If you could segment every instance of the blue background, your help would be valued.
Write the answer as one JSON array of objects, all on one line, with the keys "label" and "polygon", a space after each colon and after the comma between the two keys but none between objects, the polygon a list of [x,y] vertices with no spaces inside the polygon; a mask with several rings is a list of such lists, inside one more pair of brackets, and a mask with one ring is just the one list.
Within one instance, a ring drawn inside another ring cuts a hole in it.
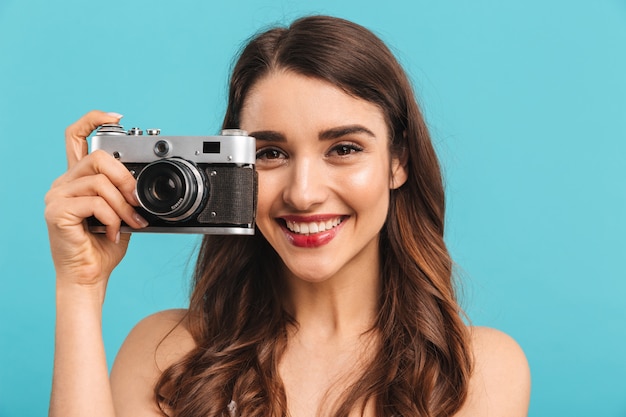
[{"label": "blue background", "polygon": [[[589,416],[626,417],[626,185],[626,0],[425,1],[345,1],[233,0],[217,2],[196,0],[156,1],[0,0],[0,198],[0,416],[45,416],[51,383],[54,321],[54,277],[43,216],[43,198],[51,182],[65,170],[63,133],[66,126],[92,107],[122,113],[124,126],[160,127],[165,134],[212,134],[218,130],[225,102],[227,76],[232,57],[247,38],[260,29],[310,13],[326,13],[348,18],[372,29],[388,42],[411,75],[445,168],[449,204],[447,242],[458,264],[464,290],[463,303],[474,323],[500,328],[517,339],[527,354],[534,375],[530,416]],[[184,305],[198,237],[135,235],[127,256],[112,278],[105,307],[104,330],[110,361],[133,324],[153,311]]]}]

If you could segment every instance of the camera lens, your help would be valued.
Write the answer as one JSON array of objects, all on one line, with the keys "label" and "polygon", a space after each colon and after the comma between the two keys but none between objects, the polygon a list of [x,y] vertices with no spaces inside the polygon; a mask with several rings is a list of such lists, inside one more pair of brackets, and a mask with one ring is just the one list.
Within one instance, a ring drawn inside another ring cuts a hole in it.
[{"label": "camera lens", "polygon": [[193,163],[179,158],[171,158],[156,161],[149,164],[140,172],[137,178],[137,193],[141,206],[148,212],[165,220],[178,221],[187,219],[199,210],[207,192],[203,174]]},{"label": "camera lens", "polygon": [[176,183],[171,177],[165,176],[161,176],[154,179],[153,186],[150,191],[152,192],[152,197],[156,200],[165,202],[174,200],[177,196],[177,192]]}]

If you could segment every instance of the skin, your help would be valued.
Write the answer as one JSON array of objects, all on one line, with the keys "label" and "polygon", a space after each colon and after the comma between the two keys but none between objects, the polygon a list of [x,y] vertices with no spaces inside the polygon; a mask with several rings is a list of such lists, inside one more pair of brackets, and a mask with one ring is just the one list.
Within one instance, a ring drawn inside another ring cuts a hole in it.
[{"label": "skin", "polygon": [[[387,215],[390,188],[401,186],[406,179],[405,169],[397,159],[392,159],[388,147],[388,131],[382,112],[373,104],[350,96],[330,84],[289,72],[275,72],[258,82],[246,99],[240,124],[257,139],[257,166],[260,190],[257,211],[257,226],[282,259],[289,290],[291,311],[300,325],[298,331],[291,329],[294,342],[289,344],[279,367],[293,415],[314,415],[330,386],[342,380],[333,392],[343,392],[342,388],[350,379],[345,370],[353,370],[354,357],[365,359],[363,345],[370,343],[359,336],[371,326],[375,315],[380,277],[378,237]],[[302,225],[332,219],[341,219],[341,223],[328,231],[307,235],[290,231],[286,226],[288,220]]]},{"label": "skin", "polygon": [[[292,416],[313,416],[338,397],[367,357],[368,348],[376,344],[376,336],[361,337],[373,320],[379,283],[377,237],[386,215],[390,189],[400,186],[407,178],[403,165],[389,154],[387,130],[380,108],[350,96],[328,83],[287,72],[275,72],[260,81],[248,95],[242,114],[242,127],[257,136],[259,187],[257,226],[284,261],[284,274],[289,290],[288,306],[299,324],[298,329],[289,329],[289,344],[279,366]],[[66,131],[69,171],[54,183],[46,198],[46,217],[57,275],[57,317],[55,367],[51,403],[51,416],[160,416],[153,400],[153,387],[161,372],[194,347],[181,310],[164,311],[146,318],[134,328],[118,353],[109,381],[101,333],[102,305],[109,275],[125,253],[129,236],[118,233],[121,219],[136,228],[145,225],[134,210],[134,179],[119,162],[99,152],[87,155],[85,139],[97,125],[119,121],[119,116],[91,111]],[[475,359],[468,400],[457,416],[527,416],[530,387],[528,365],[522,351],[511,337],[490,328],[472,328],[472,349]],[[305,224],[339,218],[342,223],[328,231],[307,236],[289,231],[286,222]],[[83,219],[95,214],[107,227],[107,235],[94,235],[84,230]]]}]

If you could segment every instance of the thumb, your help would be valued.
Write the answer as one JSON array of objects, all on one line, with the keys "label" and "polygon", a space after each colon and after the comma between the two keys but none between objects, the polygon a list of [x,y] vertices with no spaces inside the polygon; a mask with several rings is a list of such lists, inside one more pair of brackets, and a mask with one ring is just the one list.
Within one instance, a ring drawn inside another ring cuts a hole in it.
[{"label": "thumb", "polygon": [[100,125],[110,123],[118,123],[123,116],[117,113],[109,113],[96,110],[87,113],[67,128],[65,132],[66,152],[68,164],[68,168],[70,168],[86,155],[88,151],[87,137]]}]

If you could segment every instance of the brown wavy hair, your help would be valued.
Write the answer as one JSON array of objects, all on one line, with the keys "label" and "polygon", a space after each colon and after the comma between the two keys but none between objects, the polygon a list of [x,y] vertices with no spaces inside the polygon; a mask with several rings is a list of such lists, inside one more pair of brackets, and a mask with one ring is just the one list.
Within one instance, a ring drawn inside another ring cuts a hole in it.
[{"label": "brown wavy hair", "polygon": [[[271,71],[286,70],[327,81],[351,95],[378,105],[385,115],[389,130],[391,153],[406,160],[409,178],[400,188],[391,191],[388,217],[380,234],[381,288],[378,313],[372,330],[378,337],[371,360],[357,380],[337,403],[332,416],[347,416],[353,410],[372,405],[376,416],[404,416],[439,417],[453,415],[465,401],[471,369],[471,357],[467,331],[455,294],[452,275],[452,262],[444,242],[444,190],[440,167],[411,85],[404,71],[386,45],[370,31],[349,21],[325,16],[312,16],[299,19],[287,28],[274,28],[257,35],[244,47],[232,71],[228,104],[223,127],[240,128],[240,116],[247,94],[254,85]],[[193,290],[186,320],[197,347],[184,358],[163,373],[155,389],[156,398],[164,414],[180,417],[228,415],[228,403],[235,400],[238,416],[282,417],[288,415],[285,391],[278,372],[278,364],[287,344],[287,327],[295,321],[283,308],[284,288],[280,278],[280,258],[258,230],[254,237],[224,236],[206,236],[202,243],[194,275]]]}]

